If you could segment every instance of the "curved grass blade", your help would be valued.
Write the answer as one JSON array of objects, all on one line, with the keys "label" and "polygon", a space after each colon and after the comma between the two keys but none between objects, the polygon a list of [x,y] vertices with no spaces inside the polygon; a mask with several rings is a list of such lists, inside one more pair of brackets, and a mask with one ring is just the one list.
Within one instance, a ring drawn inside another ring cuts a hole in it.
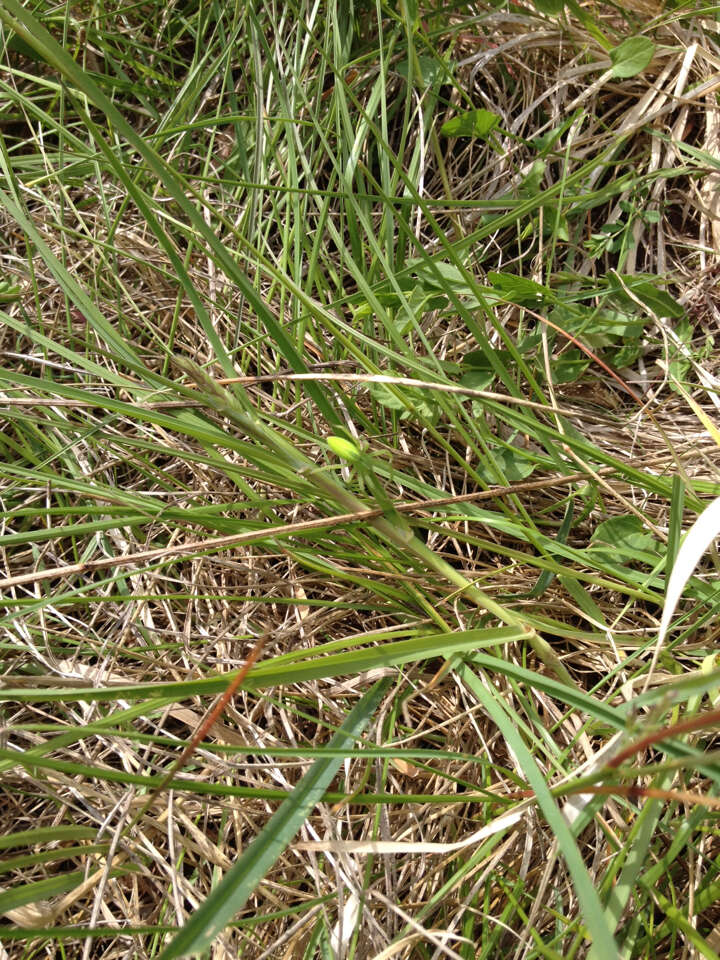
[{"label": "curved grass blade", "polygon": [[[527,636],[523,629],[508,627],[461,631],[451,634],[436,634],[382,644],[364,649],[345,650],[338,653],[319,655],[317,650],[307,650],[307,660],[296,659],[289,665],[285,659],[276,664],[273,659],[255,666],[244,681],[244,689],[256,691],[278,685],[357,674],[370,670],[435,658],[445,658],[455,654],[522,641]],[[193,696],[223,693],[232,675],[226,673],[217,676],[188,681],[113,685],[102,688],[95,687],[25,688],[0,688],[0,702],[65,701],[115,701],[119,699],[140,700],[146,697],[155,697],[183,699]]]},{"label": "curved grass blade", "polygon": [[72,824],[53,827],[35,828],[10,834],[0,837],[0,850],[4,850],[32,845],[37,845],[48,842],[57,842],[69,840],[92,839],[96,837],[98,832],[95,828]]},{"label": "curved grass blade", "polygon": [[[37,904],[59,895],[72,891],[86,880],[86,870],[78,870],[72,872],[59,874],[45,879],[16,886],[0,892],[0,915],[4,915],[10,911],[29,904]],[[122,868],[113,868],[110,872],[109,877],[117,877],[132,871],[133,867],[127,866]]]},{"label": "curved grass blade", "polygon": [[582,913],[583,922],[592,940],[591,957],[611,960],[619,955],[612,928],[570,828],[550,791],[544,776],[492,684],[485,686],[470,669],[463,665],[457,672],[475,694],[495,723],[517,758],[530,786],[535,793],[539,808],[556,838],[571,877]]},{"label": "curved grass blade", "polygon": [[[162,953],[160,960],[168,960],[203,952],[245,904],[255,888],[291,841],[313,808],[321,798],[342,764],[342,757],[320,757],[313,765],[294,790],[273,815],[264,828]],[[355,739],[365,728],[389,685],[389,681],[381,681],[370,689],[350,713],[330,742],[331,747],[340,749],[352,746]]]}]

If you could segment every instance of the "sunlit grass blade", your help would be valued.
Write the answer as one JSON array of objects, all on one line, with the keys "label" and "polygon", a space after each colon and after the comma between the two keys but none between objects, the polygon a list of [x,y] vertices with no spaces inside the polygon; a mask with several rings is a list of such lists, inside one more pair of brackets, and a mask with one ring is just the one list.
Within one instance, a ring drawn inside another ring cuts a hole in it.
[{"label": "sunlit grass blade", "polygon": [[[524,639],[525,631],[514,628],[493,628],[484,630],[459,631],[451,634],[436,634],[381,644],[373,647],[317,656],[318,651],[310,650],[294,656],[290,664],[281,658],[276,665],[271,658],[253,668],[244,682],[246,689],[263,690],[292,681],[297,682],[337,677],[434,658],[445,658],[457,653],[501,645]],[[186,681],[149,684],[113,685],[102,688],[69,687],[38,689],[0,689],[0,702],[17,700],[23,702],[63,700],[86,702],[125,700],[139,700],[152,697],[184,699],[188,697],[221,693],[228,684],[228,675]]]}]

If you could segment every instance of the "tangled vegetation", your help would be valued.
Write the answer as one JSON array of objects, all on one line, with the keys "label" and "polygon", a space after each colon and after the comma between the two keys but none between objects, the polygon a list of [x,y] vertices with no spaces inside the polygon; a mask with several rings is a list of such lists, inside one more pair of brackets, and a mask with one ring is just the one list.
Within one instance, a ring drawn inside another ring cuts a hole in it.
[{"label": "tangled vegetation", "polygon": [[[390,959],[719,958],[720,887],[716,553],[703,550],[677,607],[664,606],[684,533],[720,493],[717,354],[720,266],[720,6],[666,0],[421,3],[417,0],[89,3],[0,3],[0,509],[2,668],[0,683],[0,957]],[[696,529],[712,540],[711,511]]]}]

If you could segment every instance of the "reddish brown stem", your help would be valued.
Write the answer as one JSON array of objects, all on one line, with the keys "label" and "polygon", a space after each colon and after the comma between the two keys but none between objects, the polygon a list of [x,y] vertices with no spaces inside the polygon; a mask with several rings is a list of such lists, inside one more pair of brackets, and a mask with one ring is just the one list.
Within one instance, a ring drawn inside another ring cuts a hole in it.
[{"label": "reddish brown stem", "polygon": [[689,719],[660,729],[648,734],[625,748],[606,763],[606,768],[611,769],[617,768],[625,761],[656,743],[677,735],[696,731],[720,722],[720,709],[706,712]]},{"label": "reddish brown stem", "polygon": [[[643,799],[654,798],[692,805],[703,805],[712,809],[720,809],[720,798],[679,790],[664,790],[659,788],[622,784],[603,784],[578,787],[567,792],[566,796],[581,794],[616,796],[624,796],[630,799]],[[508,800],[520,800],[536,797],[533,790],[520,790],[504,795],[501,799]]]},{"label": "reddish brown stem", "polygon": [[231,679],[227,687],[207,713],[196,729],[190,741],[172,765],[158,786],[153,789],[148,799],[132,823],[137,823],[154,801],[158,794],[162,792],[172,780],[180,768],[185,765],[225,708],[259,658],[269,635],[268,631],[259,637],[244,664]]}]

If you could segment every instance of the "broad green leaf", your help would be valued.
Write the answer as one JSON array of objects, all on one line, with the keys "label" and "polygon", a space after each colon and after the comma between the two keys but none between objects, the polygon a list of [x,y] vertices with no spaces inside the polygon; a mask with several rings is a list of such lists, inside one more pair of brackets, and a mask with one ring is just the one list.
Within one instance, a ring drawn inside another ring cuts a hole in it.
[{"label": "broad green leaf", "polygon": [[[518,482],[527,478],[534,472],[536,465],[531,459],[514,448],[506,447],[492,451],[490,455],[505,478],[510,482]],[[495,481],[496,475],[491,472],[489,466],[481,465],[482,471],[490,481]]]},{"label": "broad green leaf", "polygon": [[672,381],[684,381],[691,367],[691,356],[699,361],[698,351],[690,349],[690,344],[693,338],[694,330],[688,318],[685,316],[673,325],[673,332],[680,342],[679,344],[673,339],[670,350],[670,361],[668,365],[668,372],[671,377],[671,389],[681,393],[683,388]]},{"label": "broad green leaf", "polygon": [[419,264],[414,268],[418,278],[424,286],[433,290],[437,289],[445,291],[450,287],[459,294],[473,296],[473,292],[466,277],[459,266],[439,260]]},{"label": "broad green leaf", "polygon": [[543,134],[534,137],[531,141],[533,147],[542,155],[557,143],[562,135],[566,130],[568,126],[567,119],[562,125],[555,127]]},{"label": "broad green leaf", "polygon": [[578,349],[573,347],[563,351],[559,356],[553,359],[551,369],[553,381],[558,384],[575,382],[589,366],[590,360],[586,354]]},{"label": "broad green leaf", "polygon": [[519,305],[524,305],[537,308],[547,298],[552,298],[551,290],[529,278],[502,272],[489,272],[488,280],[492,287],[506,299]]},{"label": "broad green leaf", "polygon": [[0,303],[10,303],[19,300],[21,296],[21,290],[19,286],[8,280],[0,280]]},{"label": "broad green leaf", "polygon": [[630,78],[640,73],[650,64],[655,52],[655,45],[648,37],[637,36],[628,38],[619,45],[610,51],[610,57],[612,64],[612,76],[618,78]]},{"label": "broad green leaf", "polygon": [[377,403],[390,410],[403,411],[407,410],[407,405],[405,401],[386,385],[381,383],[369,383],[369,393]]},{"label": "broad green leaf", "polygon": [[[463,374],[460,383],[471,389],[485,389],[490,385],[497,375],[488,355],[483,350],[472,350],[465,354],[462,359]],[[530,354],[527,362],[532,363],[537,356],[541,343],[542,335],[538,332],[524,336],[516,345],[517,354],[523,356]],[[508,367],[514,367],[516,358],[509,350],[502,348],[495,348],[493,352],[495,358]]]},{"label": "broad green leaf", "polygon": [[610,358],[612,366],[617,369],[630,366],[635,363],[642,351],[642,342],[639,340],[631,341],[617,349],[612,351]]},{"label": "broad green leaf", "polygon": [[661,282],[660,278],[644,274],[640,275],[629,276],[610,273],[609,279],[614,298],[629,306],[633,304],[637,310],[637,305],[629,295],[628,290],[647,307],[650,312],[660,317],[667,318],[678,318],[684,316],[686,310],[671,295],[661,288]]},{"label": "broad green leaf", "polygon": [[641,551],[651,551],[656,545],[654,537],[646,531],[640,519],[633,515],[627,515],[610,518],[602,523],[594,532],[592,538],[592,543],[603,543],[614,547],[618,547],[630,552]]},{"label": "broad green leaf", "polygon": [[[421,81],[423,87],[432,86],[437,80],[446,77],[450,69],[449,65],[444,63],[435,57],[420,55],[417,59],[421,74],[420,78],[414,70],[413,73],[413,79],[419,87]],[[395,69],[406,81],[409,75],[409,67],[408,60],[404,59],[398,63]]]},{"label": "broad green leaf", "polygon": [[472,368],[463,374],[460,380],[460,385],[471,390],[487,390],[495,378],[495,373],[489,364],[483,367]]},{"label": "broad green leaf", "polygon": [[549,16],[558,17],[563,11],[567,0],[533,0],[533,4],[538,11],[539,12]]},{"label": "broad green leaf", "polygon": [[[290,795],[275,812],[266,825],[162,953],[161,960],[167,960],[199,953],[207,949],[230,921],[243,907],[261,880],[285,850],[323,795],[343,763],[342,756],[318,758]],[[333,749],[351,748],[370,720],[389,685],[389,681],[381,681],[368,691],[350,713],[329,744]]]},{"label": "broad green leaf", "polygon": [[361,452],[356,444],[342,437],[334,435],[331,435],[326,438],[328,446],[332,452],[341,458],[351,462],[357,461],[361,456]]},{"label": "broad green leaf", "polygon": [[[443,294],[438,294],[437,288],[427,292],[423,284],[410,283],[406,282],[397,284],[408,295],[403,298],[396,292],[380,292],[375,295],[377,302],[384,307],[399,311],[407,303],[413,310],[418,315],[426,311],[441,309],[447,305],[447,297]],[[375,307],[366,301],[361,301],[354,311],[354,316],[359,319],[375,316]]]},{"label": "broad green leaf", "polygon": [[589,322],[587,329],[592,333],[597,331],[605,334],[610,337],[621,338],[624,342],[628,339],[637,339],[642,336],[645,328],[645,322],[635,314],[631,312],[606,309],[588,310]]},{"label": "broad green leaf", "polygon": [[538,196],[542,188],[542,182],[547,169],[547,163],[541,159],[536,159],[533,163],[528,173],[521,182],[519,190],[520,195],[526,197],[534,197]]},{"label": "broad green leaf", "polygon": [[440,130],[441,135],[449,137],[457,137],[464,136],[485,138],[499,125],[500,117],[496,114],[481,107],[461,114],[444,123]]}]

